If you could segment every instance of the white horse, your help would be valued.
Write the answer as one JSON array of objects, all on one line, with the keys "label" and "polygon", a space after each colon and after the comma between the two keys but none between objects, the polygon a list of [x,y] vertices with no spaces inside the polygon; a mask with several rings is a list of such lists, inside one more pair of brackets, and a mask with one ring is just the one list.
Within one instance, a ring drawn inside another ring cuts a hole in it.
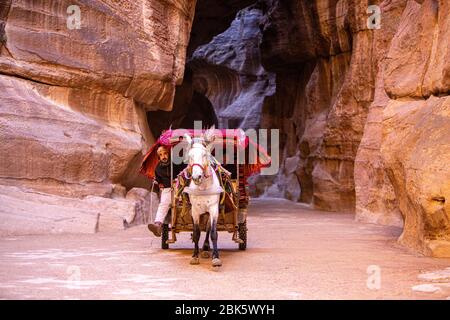
[{"label": "white horse", "polygon": [[208,149],[208,145],[212,143],[214,139],[214,127],[205,132],[201,138],[192,138],[187,134],[185,134],[185,139],[189,144],[187,156],[188,160],[187,171],[191,177],[191,181],[184,191],[189,194],[191,205],[191,211],[193,222],[193,241],[195,246],[192,258],[190,264],[199,264],[199,248],[198,244],[201,232],[199,223],[201,214],[209,213],[209,218],[207,226],[205,242],[204,241],[202,256],[209,257],[209,233],[213,244],[212,263],[213,267],[217,267],[222,265],[219,255],[217,244],[218,235],[217,226],[219,211],[220,194],[224,191],[221,186],[216,174],[211,166],[212,155]]}]

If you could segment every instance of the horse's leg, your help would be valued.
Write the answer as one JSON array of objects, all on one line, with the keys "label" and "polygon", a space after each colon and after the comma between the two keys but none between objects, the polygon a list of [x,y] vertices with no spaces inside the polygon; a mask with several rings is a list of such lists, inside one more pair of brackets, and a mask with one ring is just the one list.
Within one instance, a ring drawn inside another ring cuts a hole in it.
[{"label": "horse's leg", "polygon": [[219,258],[219,254],[217,245],[218,235],[217,227],[218,215],[219,211],[218,200],[216,205],[211,206],[210,210],[211,228],[211,239],[213,244],[212,263],[213,267],[217,267],[222,265],[222,263],[220,259]]},{"label": "horse's leg", "polygon": [[210,213],[206,229],[206,234],[202,250],[201,256],[204,258],[209,258],[210,256],[209,252],[210,248],[209,238],[210,234],[211,226],[211,215]]},{"label": "horse's leg", "polygon": [[198,211],[193,208],[196,206],[192,206],[192,210],[193,228],[193,241],[195,246],[193,254],[191,259],[190,264],[199,264],[199,260],[198,256],[199,250],[199,246],[198,244],[200,236],[200,230],[199,221],[200,215]]}]

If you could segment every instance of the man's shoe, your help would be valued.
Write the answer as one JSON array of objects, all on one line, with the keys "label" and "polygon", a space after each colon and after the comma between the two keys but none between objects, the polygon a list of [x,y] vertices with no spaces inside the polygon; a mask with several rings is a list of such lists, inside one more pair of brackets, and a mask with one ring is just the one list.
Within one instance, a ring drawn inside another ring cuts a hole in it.
[{"label": "man's shoe", "polygon": [[154,222],[156,223],[148,224],[148,228],[155,236],[160,237],[161,235],[162,227],[162,223],[160,222]]}]

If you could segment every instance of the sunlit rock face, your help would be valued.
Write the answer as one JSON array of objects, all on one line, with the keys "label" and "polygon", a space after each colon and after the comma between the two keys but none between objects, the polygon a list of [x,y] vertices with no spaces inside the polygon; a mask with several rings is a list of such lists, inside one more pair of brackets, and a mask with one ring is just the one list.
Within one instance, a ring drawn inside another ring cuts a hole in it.
[{"label": "sunlit rock face", "polygon": [[[140,203],[135,196],[125,199],[126,190],[136,186],[148,187],[148,182],[137,174],[143,155],[154,140],[146,120],[146,110],[171,109],[176,85],[182,82],[186,51],[195,8],[195,0],[153,1],[99,1],[78,1],[80,28],[73,28],[74,11],[72,1],[5,1],[0,6],[0,39],[0,115],[0,184],[13,188],[10,192],[41,193],[63,197],[57,204],[64,208],[64,197],[79,199],[88,196],[99,196],[97,208],[107,208],[117,189],[124,189],[121,195],[132,207]],[[9,213],[29,219],[39,214],[30,206]],[[118,209],[118,227],[125,227]],[[102,226],[94,226],[82,230],[102,230]],[[46,227],[35,227],[36,232],[46,232]],[[130,210],[123,210],[125,221],[129,215]],[[5,201],[13,203],[14,199],[5,197]],[[68,208],[77,201],[67,201]],[[141,193],[141,199],[148,197]],[[104,207],[100,199],[105,199]],[[9,228],[4,223],[1,228]]]},{"label": "sunlit rock face", "polygon": [[[450,166],[448,165],[450,157],[450,109],[448,97],[450,90],[449,58],[450,50],[449,38],[450,8],[448,1],[408,1],[401,12],[395,15],[397,19],[396,27],[389,31],[388,43],[384,45],[385,55],[380,57],[375,95],[375,99],[370,108],[366,127],[356,160],[355,174],[357,190],[357,218],[364,221],[388,223],[397,222],[397,212],[401,213],[404,229],[400,242],[428,255],[450,257],[450,209],[448,202],[450,195]],[[379,39],[378,44],[387,43]]]},{"label": "sunlit rock face", "polygon": [[450,170],[449,166],[450,152],[449,134],[450,130],[450,97],[432,97],[426,100],[408,101],[391,100],[386,106],[383,114],[382,129],[383,141],[381,147],[381,153],[386,173],[392,185],[398,201],[398,205],[404,219],[404,230],[399,242],[429,255],[450,257],[450,207],[449,203],[450,191]]},{"label": "sunlit rock face", "polygon": [[407,1],[396,1],[391,3],[385,2],[379,4],[383,14],[382,32],[374,31],[373,36],[374,58],[376,76],[373,102],[369,107],[367,118],[364,129],[364,134],[361,141],[355,161],[356,216],[358,220],[388,225],[403,226],[403,219],[398,204],[398,198],[387,174],[380,151],[383,142],[382,127],[382,120],[385,107],[389,103],[389,98],[384,87],[384,81],[383,76],[389,52],[393,39],[403,20],[402,16],[406,8]]},{"label": "sunlit rock face", "polygon": [[174,92],[174,83],[181,83],[184,67],[185,50],[188,42],[191,23],[194,12],[195,1],[190,0],[160,1],[81,1],[78,6],[80,15],[80,29],[69,29],[73,17],[67,13],[72,1],[11,1],[2,7],[5,24],[3,37],[7,39],[3,45],[1,64],[4,73],[54,85],[69,87],[84,87],[115,91],[153,108],[170,108]]},{"label": "sunlit rock face", "polygon": [[291,1],[261,0],[264,16],[261,23],[263,38],[260,46],[263,66],[267,71],[276,73],[276,94],[265,99],[261,120],[261,127],[281,129],[282,166],[277,177],[256,179],[254,193],[285,197],[294,200],[309,203],[316,208],[337,211],[356,211],[357,220],[405,227],[400,242],[426,254],[440,256],[450,256],[450,212],[448,207],[450,124],[448,117],[449,69],[449,5],[447,1],[430,0],[420,1],[370,1],[381,9],[381,29],[371,29],[367,26],[369,1]]}]

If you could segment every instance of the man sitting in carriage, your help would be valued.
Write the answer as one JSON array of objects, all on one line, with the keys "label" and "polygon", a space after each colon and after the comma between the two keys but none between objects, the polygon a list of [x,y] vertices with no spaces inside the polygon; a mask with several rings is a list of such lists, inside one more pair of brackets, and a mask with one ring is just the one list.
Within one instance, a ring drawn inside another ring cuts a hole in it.
[{"label": "man sitting in carriage", "polygon": [[161,236],[162,225],[169,211],[171,204],[171,182],[172,178],[177,176],[183,169],[184,166],[182,165],[173,164],[173,171],[171,171],[170,165],[172,160],[170,157],[170,152],[168,147],[162,145],[157,148],[157,153],[159,161],[155,169],[155,180],[158,185],[161,192],[160,201],[154,222],[148,225],[148,229],[157,237]]},{"label": "man sitting in carriage", "polygon": [[[154,170],[154,174],[153,183],[158,185],[161,192],[160,195],[160,200],[155,219],[153,223],[148,224],[148,229],[157,237],[161,237],[162,226],[164,222],[172,204],[172,191],[171,186],[173,179],[184,180],[184,175],[179,176],[181,172],[183,172],[185,165],[172,163],[173,167],[172,171],[170,167],[172,160],[170,156],[170,146],[164,145],[165,140],[164,137],[167,136],[168,130],[165,135],[163,134],[148,154],[147,158],[153,153],[155,148],[158,162]],[[214,164],[220,167],[217,172],[224,174],[218,177],[222,180],[222,184],[224,183],[223,179],[231,178],[231,174],[236,177],[237,173],[233,165],[222,165],[217,162]],[[143,162],[145,163],[151,162],[151,159],[147,159]],[[183,184],[188,183],[183,180]],[[228,197],[227,200],[231,200]]]},{"label": "man sitting in carriage", "polygon": [[[219,163],[212,153],[209,160],[212,171],[216,174],[222,188],[226,192],[222,192],[220,203],[221,213],[233,212],[235,226],[230,229],[234,233],[233,240],[240,241],[235,231],[239,224],[244,224],[244,230],[247,213],[248,198],[247,181],[248,176],[257,172],[269,160],[260,158],[258,151],[262,150],[259,146],[249,139],[242,130],[216,130],[212,127],[209,132],[212,136],[212,140],[215,147],[224,147],[228,146],[235,150],[231,163]],[[190,197],[183,190],[189,193],[183,188],[191,182],[189,177],[192,173],[193,166],[198,166],[205,173],[205,168],[199,163],[183,169],[184,165],[174,165],[177,154],[173,152],[173,147],[183,141],[186,135],[194,137],[191,141],[200,141],[206,145],[210,143],[205,140],[206,130],[196,131],[192,129],[177,129],[164,131],[145,157],[140,172],[153,180],[158,182],[162,187],[161,200],[154,223],[148,225],[149,230],[156,236],[160,236],[165,219],[171,207],[181,205],[182,210],[190,207]],[[237,160],[237,152],[245,154],[246,160],[245,164],[239,164]],[[251,152],[257,155],[257,163],[248,163],[247,161]],[[173,163],[173,170],[169,169]],[[173,156],[175,159],[171,159],[171,152]],[[179,231],[176,228],[171,230]]]}]

